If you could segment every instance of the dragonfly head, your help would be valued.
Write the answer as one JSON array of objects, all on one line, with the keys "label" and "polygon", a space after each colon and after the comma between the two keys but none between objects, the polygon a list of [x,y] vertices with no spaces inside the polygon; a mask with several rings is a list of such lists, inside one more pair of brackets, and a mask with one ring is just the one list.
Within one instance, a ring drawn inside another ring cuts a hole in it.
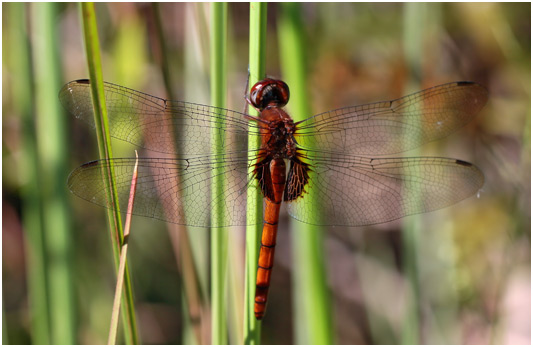
[{"label": "dragonfly head", "polygon": [[253,106],[260,110],[264,109],[268,106],[273,106],[282,107],[286,105],[289,99],[290,94],[288,85],[284,81],[267,78],[258,82],[251,88],[250,95],[250,100]]}]

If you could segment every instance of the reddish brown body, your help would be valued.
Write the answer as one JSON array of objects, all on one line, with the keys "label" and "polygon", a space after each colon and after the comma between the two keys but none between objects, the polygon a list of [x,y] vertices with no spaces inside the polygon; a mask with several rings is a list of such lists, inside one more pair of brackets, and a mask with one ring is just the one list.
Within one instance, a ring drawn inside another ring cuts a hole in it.
[{"label": "reddish brown body", "polygon": [[261,319],[265,312],[272,270],[273,266],[280,209],[287,183],[285,159],[297,158],[296,143],[294,139],[295,125],[290,116],[281,108],[287,103],[289,96],[289,91],[286,83],[275,80],[267,79],[257,83],[252,89],[250,95],[250,103],[261,111],[260,117],[257,121],[260,127],[261,139],[261,147],[255,169],[255,176],[259,183],[265,199],[264,221],[258,265],[254,311],[257,319]]},{"label": "reddish brown body", "polygon": [[254,311],[257,319],[261,319],[265,311],[272,270],[274,262],[274,257],[280,208],[286,181],[285,173],[286,167],[284,160],[280,158],[270,161],[270,175],[272,178],[272,188],[274,199],[266,198],[264,221],[258,265],[256,284],[256,289]]}]

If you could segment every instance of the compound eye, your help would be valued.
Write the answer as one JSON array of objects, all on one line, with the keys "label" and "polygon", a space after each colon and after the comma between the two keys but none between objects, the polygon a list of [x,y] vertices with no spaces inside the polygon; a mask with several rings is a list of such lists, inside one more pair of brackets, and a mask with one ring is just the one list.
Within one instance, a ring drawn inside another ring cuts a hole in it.
[{"label": "compound eye", "polygon": [[251,92],[250,93],[250,100],[253,106],[257,108],[259,108],[260,102],[259,98],[260,100],[259,90],[257,89],[252,88]]},{"label": "compound eye", "polygon": [[286,105],[289,99],[289,89],[287,84],[280,80],[276,80],[268,78],[258,82],[251,88],[250,95],[250,100],[253,106],[261,110],[269,106],[275,106],[282,107]]},{"label": "compound eye", "polygon": [[275,97],[277,104],[281,107],[285,106],[288,102],[290,97],[290,94],[288,85],[284,82],[280,80],[274,80],[272,84],[273,84],[273,88],[275,91]]},{"label": "compound eye", "polygon": [[263,109],[262,105],[263,97],[262,89],[264,88],[264,81],[259,81],[251,88],[250,93],[250,100],[253,106],[259,109]]}]

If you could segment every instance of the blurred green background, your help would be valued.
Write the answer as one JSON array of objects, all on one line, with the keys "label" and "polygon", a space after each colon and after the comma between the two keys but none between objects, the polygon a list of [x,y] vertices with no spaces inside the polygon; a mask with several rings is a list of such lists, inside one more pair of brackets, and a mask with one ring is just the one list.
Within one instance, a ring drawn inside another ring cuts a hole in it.
[{"label": "blurred green background", "polygon": [[[423,88],[452,81],[467,80],[482,84],[491,92],[488,104],[469,125],[445,139],[425,146],[415,154],[453,157],[475,163],[485,173],[486,183],[479,195],[446,209],[385,224],[359,228],[333,228],[327,231],[323,246],[330,292],[334,342],[341,344],[394,344],[403,342],[438,344],[531,343],[531,220],[530,121],[531,109],[531,12],[529,3],[365,4],[302,4],[301,9],[306,44],[309,101],[313,114],[345,106],[396,98]],[[2,20],[3,248],[3,343],[105,343],[116,281],[104,210],[72,196],[66,189],[66,179],[71,169],[98,157],[94,132],[62,109],[56,96],[64,82],[88,77],[77,4],[2,4]],[[105,80],[162,97],[209,104],[209,4],[100,4],[96,4]],[[189,228],[197,279],[195,295],[187,291],[187,271],[175,226],[135,216],[129,254],[138,324],[142,343],[209,343],[209,238],[206,230]],[[263,344],[306,343],[306,331],[295,314],[294,267],[290,217],[282,213],[268,310],[262,326]],[[228,109],[243,110],[248,66],[248,4],[230,4],[228,35]],[[243,228],[234,228],[231,233],[228,287],[229,343],[242,343],[244,248]],[[282,78],[278,29],[281,6],[268,4],[267,75]],[[116,141],[115,156],[134,156],[133,147]],[[414,226],[414,241],[405,243],[406,228]],[[174,95],[166,95],[164,77],[168,78]],[[163,57],[168,60],[168,73],[162,73]],[[163,32],[164,48],[157,42]],[[191,312],[200,312],[195,319],[190,319]]]}]

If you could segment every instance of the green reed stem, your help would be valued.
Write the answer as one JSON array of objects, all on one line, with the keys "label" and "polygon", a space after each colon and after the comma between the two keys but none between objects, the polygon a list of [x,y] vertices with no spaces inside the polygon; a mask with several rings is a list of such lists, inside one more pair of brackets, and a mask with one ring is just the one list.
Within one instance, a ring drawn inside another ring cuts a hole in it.
[{"label": "green reed stem", "polygon": [[50,3],[32,4],[33,30],[33,57],[36,113],[36,131],[38,163],[38,182],[41,195],[42,224],[46,249],[46,271],[48,291],[51,344],[73,344],[76,340],[76,324],[74,308],[73,271],[72,267],[73,261],[71,225],[67,194],[64,184],[67,179],[67,131],[63,113],[56,93],[61,87],[61,73],[58,46],[58,36],[56,31],[58,8],[57,4]]},{"label": "green reed stem", "polygon": [[[404,270],[412,291],[406,299],[406,315],[403,321],[401,340],[403,344],[420,344],[420,316],[421,312],[420,299],[420,290],[419,270],[417,258],[420,240],[420,234],[422,230],[422,217],[418,215],[406,217],[403,221],[403,228],[402,237],[405,260]],[[418,89],[422,77],[421,62],[423,55],[422,45],[424,32],[426,17],[426,5],[419,3],[406,3],[404,6],[404,12],[403,16],[404,20],[404,52],[407,64],[412,75],[415,86],[411,86],[414,90]],[[414,199],[420,199],[423,197],[411,197]],[[416,151],[420,154],[420,150]]]},{"label": "green reed stem", "polygon": [[[18,170],[24,177],[24,183],[21,188],[22,208],[22,222],[24,230],[26,254],[26,263],[28,287],[28,298],[29,312],[32,318],[30,322],[31,343],[36,344],[51,344],[50,325],[47,279],[47,262],[44,230],[40,206],[41,204],[38,180],[38,166],[36,132],[33,116],[33,87],[31,61],[26,11],[29,5],[20,3],[9,3],[4,8],[7,12],[5,21],[7,33],[4,40],[10,40],[4,44],[10,48],[6,55],[6,65],[11,66],[14,78],[10,81],[13,94],[15,111],[21,115],[22,135],[22,151]],[[3,336],[7,336],[7,330],[3,330]],[[4,315],[4,326],[7,325]],[[4,344],[8,343],[7,337]]]},{"label": "green reed stem", "polygon": [[[211,229],[212,236],[211,240],[212,264],[211,268],[212,286],[212,344],[227,344],[226,299],[227,245],[228,240],[227,229],[218,227]],[[227,43],[227,3],[212,3],[211,8],[211,50],[210,54],[211,66],[211,100],[213,106],[225,108],[226,102],[226,91],[227,79],[226,75],[227,63],[226,51]],[[221,155],[220,150],[223,146],[225,133],[221,132],[223,117],[217,117],[218,126],[212,129],[212,153]],[[217,168],[213,174],[212,201],[216,201],[224,193],[224,181],[223,168]],[[213,226],[227,225],[224,216],[224,208],[223,204],[217,204],[211,213]]]},{"label": "green reed stem", "polygon": [[[98,145],[101,158],[112,158],[111,143],[108,122],[107,110],[105,104],[105,95],[103,85],[103,77],[100,56],[100,50],[96,19],[93,3],[81,3],[82,12],[83,30],[90,79]],[[114,210],[108,210],[108,219],[116,268],[118,272],[118,268],[120,247],[123,242],[123,232],[115,181],[113,175],[113,169],[111,165],[110,172],[106,173],[108,186],[109,197],[114,205]],[[124,294],[122,301],[123,312],[122,317],[124,324],[125,339],[127,344],[138,344],[139,340],[138,337],[129,270],[126,262],[124,281]]]},{"label": "green reed stem", "polygon": [[[333,340],[333,326],[329,294],[326,277],[323,242],[323,233],[322,228],[294,221],[292,232],[292,243],[294,255],[293,294],[295,310],[296,343],[301,344],[331,344]],[[308,82],[306,78],[305,39],[303,20],[301,16],[301,5],[296,3],[281,3],[281,15],[278,33],[280,45],[282,71],[285,81],[291,89],[291,98],[288,107],[295,122],[302,120],[311,115],[307,88]],[[306,204],[312,204],[312,209],[319,215],[320,209],[320,197],[311,192],[306,197]]]},{"label": "green reed stem", "polygon": [[[262,229],[261,224],[257,223],[254,225],[248,225],[246,229],[246,245],[244,307],[244,333],[243,340],[245,344],[260,344],[261,326],[260,322],[255,317],[254,312],[255,292],[257,268],[259,253],[259,248]],[[267,21],[266,23],[267,9],[267,3],[254,2],[250,4],[250,32],[249,55],[249,67],[250,71],[249,84],[251,86],[261,79],[265,77],[266,35]],[[263,209],[262,197],[257,182],[253,176],[253,165],[250,165],[248,176],[248,180],[250,183],[250,188],[247,193],[247,220],[262,221]],[[249,148],[258,148],[259,144],[259,140],[257,136],[249,136]],[[252,109],[248,112],[252,115],[257,115],[256,111]],[[255,156],[251,154],[249,162],[253,161]]]}]

